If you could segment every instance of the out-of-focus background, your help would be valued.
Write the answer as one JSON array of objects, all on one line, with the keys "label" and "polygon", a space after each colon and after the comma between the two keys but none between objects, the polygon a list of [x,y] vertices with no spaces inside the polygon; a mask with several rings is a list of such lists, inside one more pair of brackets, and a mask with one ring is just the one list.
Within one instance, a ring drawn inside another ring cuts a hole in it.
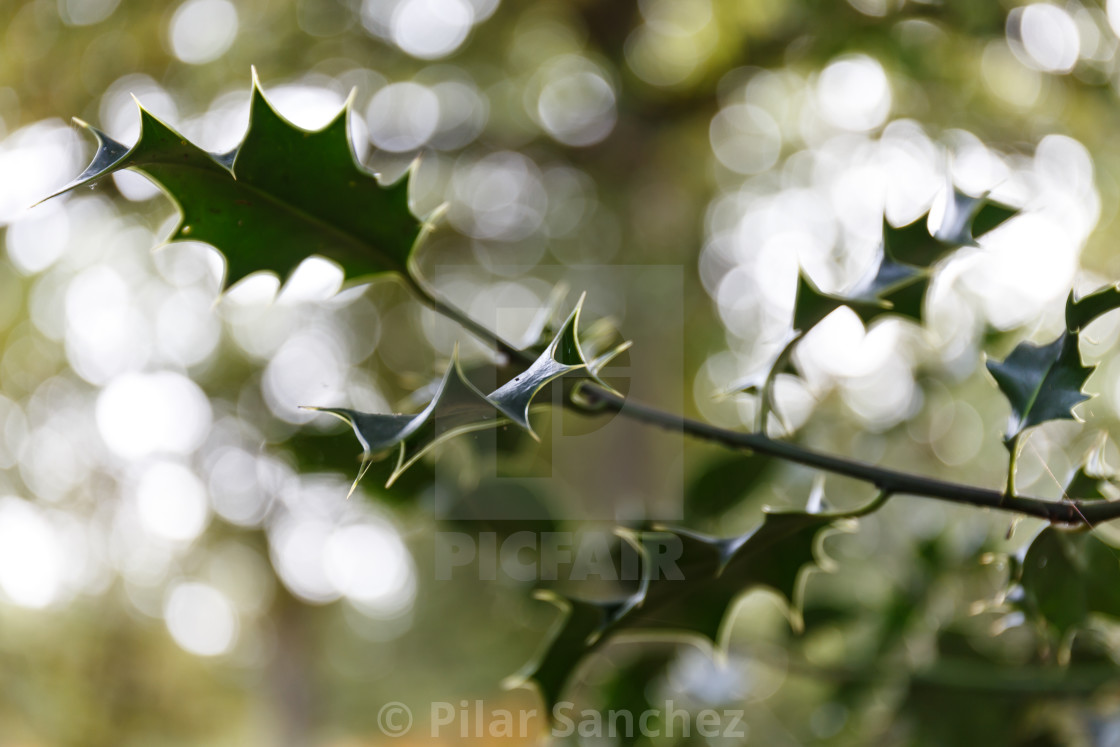
[{"label": "out-of-focus background", "polygon": [[[395,179],[420,155],[410,190],[415,214],[450,206],[421,263],[447,298],[514,338],[562,280],[630,338],[651,340],[650,313],[676,308],[666,365],[631,365],[628,376],[645,399],[730,427],[753,428],[756,402],[725,390],[765,366],[786,338],[799,265],[825,291],[853,286],[875,263],[883,217],[902,225],[939,206],[948,184],[1025,208],[1023,213],[937,269],[924,328],[888,319],[868,330],[842,310],[813,330],[777,391],[789,436],[825,450],[958,481],[1001,487],[1007,407],[981,365],[983,352],[1001,358],[1018,338],[1055,335],[1067,292],[1120,278],[1115,216],[1120,205],[1120,3],[870,0],[533,0],[184,0],[0,0],[0,745],[366,745],[387,741],[376,721],[383,704],[400,700],[416,712],[417,728],[397,743],[462,741],[457,726],[430,738],[428,704],[484,701],[487,709],[540,707],[533,692],[500,687],[541,645],[557,611],[530,597],[531,582],[460,569],[449,582],[434,568],[442,532],[514,531],[517,517],[557,531],[597,531],[657,514],[638,487],[598,496],[548,466],[549,447],[501,433],[498,486],[477,475],[471,441],[450,444],[385,491],[386,466],[376,465],[349,501],[359,448],[350,433],[300,404],[414,412],[458,339],[468,360],[482,349],[389,283],[340,293],[341,273],[326,261],[309,260],[285,283],[254,276],[220,298],[221,256],[201,244],[160,245],[176,221],[173,203],[137,174],[31,207],[83,169],[94,143],[68,120],[75,115],[127,144],[138,135],[137,100],[211,152],[235,147],[247,124],[251,64],[278,110],[303,128],[324,125],[354,90],[350,120],[356,154],[374,170]],[[1120,744],[1115,698],[1097,690],[1068,699],[997,676],[1038,649],[1021,616],[994,611],[1012,558],[1039,528],[1028,520],[1007,540],[1008,518],[902,497],[823,547],[838,569],[808,578],[804,635],[794,635],[775,596],[750,594],[731,627],[726,661],[694,646],[613,645],[593,660],[569,695],[589,707],[738,706],[753,744]],[[758,524],[762,504],[804,507],[814,476],[653,432],[640,443],[583,456],[588,475],[607,474],[620,458],[658,484],[679,485],[685,525],[724,536]],[[1080,423],[1051,423],[1030,437],[1020,467],[1019,490],[1051,498],[1120,409],[1116,318],[1093,326],[1085,360],[1100,361]],[[867,499],[866,487],[828,479],[826,496],[842,507]],[[676,267],[677,279],[643,295],[640,267]]]}]

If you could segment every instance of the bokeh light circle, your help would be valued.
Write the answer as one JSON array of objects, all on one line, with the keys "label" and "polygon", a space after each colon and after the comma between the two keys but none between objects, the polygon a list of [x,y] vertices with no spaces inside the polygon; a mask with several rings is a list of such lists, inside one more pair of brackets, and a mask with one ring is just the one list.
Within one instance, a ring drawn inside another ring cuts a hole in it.
[{"label": "bokeh light circle", "polygon": [[228,0],[188,0],[177,8],[170,21],[170,41],[173,53],[183,62],[199,65],[214,61],[226,53],[232,45],[237,35],[239,22],[236,7]]}]

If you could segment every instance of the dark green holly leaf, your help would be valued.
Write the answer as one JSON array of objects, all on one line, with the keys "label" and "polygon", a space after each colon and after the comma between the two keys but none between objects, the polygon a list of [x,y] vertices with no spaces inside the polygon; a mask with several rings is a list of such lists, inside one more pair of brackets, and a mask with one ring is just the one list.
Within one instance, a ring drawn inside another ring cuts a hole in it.
[{"label": "dark green holly leaf", "polygon": [[951,199],[938,229],[932,233],[928,229],[929,215],[928,211],[916,220],[902,227],[893,227],[885,218],[883,224],[883,240],[884,256],[897,263],[927,269],[952,250],[961,246],[975,245],[975,239],[991,231],[1018,213],[1017,209],[988,200],[986,196],[976,198],[951,187]]},{"label": "dark green holly leaf", "polygon": [[865,285],[842,296],[823,293],[807,278],[800,275],[794,314],[794,329],[805,332],[841,305],[848,305],[866,324],[886,313],[897,314],[921,323],[925,296],[929,283],[928,268],[952,249],[964,245],[975,244],[974,237],[986,233],[1016,214],[1016,210],[990,201],[985,197],[973,198],[953,188],[940,228],[932,234],[928,227],[929,213],[902,227],[893,226],[883,218],[883,254],[875,273]]},{"label": "dark green holly leaf", "polygon": [[858,301],[837,295],[822,292],[803,274],[799,274],[794,310],[793,329],[806,333],[827,316],[842,306],[849,306],[866,323],[883,313],[889,312],[889,306],[884,302],[874,302]]},{"label": "dark green holly leaf", "polygon": [[361,480],[374,454],[396,446],[400,448],[398,463],[388,481],[387,487],[421,457],[440,443],[457,435],[512,422],[528,431],[535,437],[528,420],[528,411],[538,393],[553,380],[583,372],[587,378],[599,382],[598,371],[617,355],[629,347],[628,341],[605,352],[589,364],[585,361],[578,332],[579,316],[583,301],[582,297],[572,313],[542,354],[525,370],[488,395],[483,394],[471,384],[462,371],[456,353],[433,397],[425,409],[414,415],[364,413],[345,408],[306,408],[330,413],[350,424],[363,448],[364,462],[354,486]]},{"label": "dark green holly leaf", "polygon": [[[657,708],[658,681],[671,677],[672,665],[676,657],[670,646],[660,647],[642,647],[620,666],[609,674],[604,684],[598,688],[599,696],[596,700],[601,713],[623,713],[640,714],[648,710]],[[620,747],[631,745],[652,745],[657,743],[656,730],[650,730],[646,733],[636,729],[632,734],[622,731],[618,736],[616,744]]]},{"label": "dark green holly leaf", "polygon": [[[282,451],[289,462],[301,473],[332,472],[351,475],[366,468],[371,458],[363,453],[355,453],[352,429],[335,433],[321,433],[305,428],[285,440]],[[380,503],[405,505],[413,501],[415,497],[431,485],[435,478],[433,468],[420,462],[416,464],[394,482],[392,490],[372,489],[367,488],[367,495]]]},{"label": "dark green holly leaf", "polygon": [[149,176],[164,189],[181,210],[181,220],[169,240],[197,240],[210,243],[225,254],[227,261],[225,288],[254,271],[274,271],[283,281],[308,255],[317,254],[337,262],[351,281],[389,272],[405,274],[422,225],[408,210],[408,178],[386,188],[355,159],[347,132],[348,105],[323,129],[309,133],[282,118],[266,100],[254,75],[249,128],[240,146],[228,154],[213,154],[200,149],[141,107],[141,135],[130,149],[86,124],[98,140],[98,149],[89,167],[63,191],[94,182],[127,167]]},{"label": "dark green holly leaf", "polygon": [[421,457],[440,443],[462,433],[493,427],[505,421],[492,403],[467,380],[463,374],[456,353],[432,400],[423,411],[414,415],[364,413],[344,408],[305,408],[330,413],[350,424],[363,448],[364,463],[354,484],[355,488],[364,475],[374,453],[399,445],[399,456],[397,465],[387,482],[388,486]]},{"label": "dark green holly leaf", "polygon": [[1117,550],[1101,541],[1094,533],[1087,531],[1072,532],[1048,526],[1034,539],[1023,561],[1021,580],[1023,591],[1022,606],[1062,640],[1072,630],[1085,624],[1090,614],[1097,613],[1120,619],[1120,555]]},{"label": "dark green holly leaf", "polygon": [[[74,118],[74,123],[83,128],[88,130],[94,135],[98,146],[93,158],[87,168],[73,180],[50,197],[53,197],[94,181],[117,169],[130,149],[126,146],[110,138],[104,133],[78,118]],[[142,118],[147,112],[141,106],[140,110]]]},{"label": "dark green holly leaf", "polygon": [[922,269],[894,261],[885,253],[881,259],[875,275],[864,291],[864,295],[871,297],[876,297],[892,289],[906,284],[926,274]]},{"label": "dark green holly leaf", "polygon": [[360,412],[345,408],[322,408],[309,406],[305,408],[328,413],[340,418],[351,426],[365,454],[372,454],[396,446],[414,430],[426,415],[427,410],[416,415],[394,414],[373,414]]},{"label": "dark green holly leaf", "polygon": [[1080,391],[1094,368],[1082,366],[1077,335],[1066,332],[1049,344],[1040,346],[1027,342],[1020,343],[1003,362],[987,361],[987,367],[1011,405],[1012,413],[1006,438],[1009,443],[1027,428],[1055,419],[1075,419],[1072,408],[1089,397]]},{"label": "dark green holly leaf", "polygon": [[989,201],[986,195],[979,197],[972,197],[951,186],[950,191],[951,198],[948,202],[940,224],[934,235],[937,240],[950,247],[956,247],[976,244],[975,239],[998,226],[1017,213],[1015,209]]},{"label": "dark green holly leaf", "polygon": [[[883,288],[875,286],[878,276],[865,288],[858,289],[846,296],[821,292],[804,274],[800,275],[795,303],[793,326],[795,330],[806,332],[838,308],[846,306],[853,310],[866,326],[883,315],[904,313],[917,321],[921,321],[921,303],[928,280],[922,272],[896,281],[894,285]],[[903,309],[896,309],[890,298],[894,294],[903,302]],[[919,295],[918,304],[914,304],[912,294],[916,291]]]},{"label": "dark green holly leaf", "polygon": [[465,433],[495,427],[508,421],[495,408],[494,404],[467,380],[463,374],[456,356],[432,403],[420,414],[425,416],[419,426],[402,442],[397,466],[388,480],[387,487],[392,485],[398,477],[425,454],[444,441]]},{"label": "dark green holly leaf", "polygon": [[1071,333],[1076,333],[1084,329],[1090,323],[1102,315],[1120,307],[1120,286],[1110,285],[1099,289],[1081,298],[1075,298],[1072,290],[1068,298],[1065,311],[1067,330]]},{"label": "dark green holly leaf", "polygon": [[890,313],[910,319],[918,324],[922,324],[925,298],[929,285],[930,277],[928,272],[897,264],[884,257],[877,274],[869,286],[859,293],[864,300],[886,302],[890,308]]},{"label": "dark green holly leaf", "polygon": [[884,255],[875,273],[868,281],[844,295],[823,293],[803,273],[799,274],[794,309],[793,330],[782,343],[782,348],[768,369],[760,370],[733,382],[724,394],[740,393],[759,394],[764,389],[767,381],[776,374],[792,372],[790,353],[806,333],[827,316],[842,306],[852,309],[866,325],[886,314],[902,316],[922,324],[924,301],[929,282],[929,274],[925,270],[901,264]]},{"label": "dark green holly leaf", "polygon": [[[743,591],[759,586],[774,590],[789,602],[793,627],[800,628],[800,581],[805,570],[816,563],[815,550],[819,532],[836,521],[836,515],[792,512],[767,512],[762,525],[749,534],[726,539],[713,538],[679,529],[665,532],[679,539],[683,551],[679,562],[684,578],[652,580],[643,603],[629,615],[628,626],[635,628],[654,628],[698,634],[722,646],[721,634],[729,610]],[[658,548],[665,538],[655,533],[648,533],[642,537],[644,544]],[[696,584],[687,579],[706,578],[707,583]]]},{"label": "dark green holly leaf", "polygon": [[602,645],[621,635],[640,633],[695,636],[721,646],[734,602],[746,591],[760,587],[772,588],[789,601],[793,625],[799,627],[800,580],[817,559],[815,553],[821,532],[851,514],[813,514],[802,512],[767,513],[761,526],[749,534],[724,540],[674,528],[637,534],[643,557],[643,588],[619,602],[608,604],[551,596],[561,608],[568,608],[537,662],[529,666],[519,682],[534,682],[550,710],[581,663]]},{"label": "dark green holly leaf", "polygon": [[928,218],[928,212],[905,226],[897,227],[890,224],[884,216],[883,223],[883,256],[897,266],[929,267],[948,251],[947,247],[935,238],[928,229]]},{"label": "dark green holly leaf", "polygon": [[1019,209],[989,200],[984,196],[983,198],[968,198],[972,199],[979,199],[982,203],[979,209],[973,215],[971,227],[971,234],[972,238],[978,238],[993,230],[1021,212]]}]

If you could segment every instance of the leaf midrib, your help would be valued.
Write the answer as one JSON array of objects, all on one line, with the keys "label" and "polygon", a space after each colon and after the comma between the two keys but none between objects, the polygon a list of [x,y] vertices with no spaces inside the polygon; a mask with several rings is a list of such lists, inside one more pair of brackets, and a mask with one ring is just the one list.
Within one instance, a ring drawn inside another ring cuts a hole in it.
[{"label": "leaf midrib", "polygon": [[1043,387],[1053,371],[1055,367],[1059,362],[1064,348],[1064,343],[1063,347],[1059,348],[1057,356],[1045,368],[1043,374],[1039,379],[1037,386],[1032,390],[1026,406],[1020,419],[1020,431],[1024,430],[1031,418],[1033,411]]},{"label": "leaf midrib", "polygon": [[[316,229],[342,239],[342,243],[348,247],[349,252],[356,250],[371,251],[378,260],[389,265],[384,272],[405,272],[407,269],[405,265],[394,260],[381,248],[364,240],[350,232],[339,228],[329,222],[283,200],[274,197],[256,185],[237,179],[235,174],[213,158],[213,154],[205,153],[228,177],[230,181],[246,191],[258,196],[279,209],[286,209]],[[152,161],[152,165],[185,171],[196,171],[217,180],[219,175],[212,170],[196,165],[176,162]],[[177,205],[185,220],[183,202],[178,195],[173,195],[169,189],[161,183],[165,191]],[[125,168],[130,167],[144,172],[144,164],[128,164]],[[159,178],[152,174],[145,174],[159,183]],[[227,253],[228,249],[217,247],[222,253]],[[108,171],[97,178],[109,175],[112,171]]]}]

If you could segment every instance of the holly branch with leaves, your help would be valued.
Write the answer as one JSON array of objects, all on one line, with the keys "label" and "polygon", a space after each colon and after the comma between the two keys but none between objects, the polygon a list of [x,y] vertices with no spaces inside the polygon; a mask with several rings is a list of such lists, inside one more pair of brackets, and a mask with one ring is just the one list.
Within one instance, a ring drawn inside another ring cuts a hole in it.
[{"label": "holly branch with leaves", "polygon": [[[768,587],[786,596],[796,617],[803,573],[818,562],[817,546],[826,530],[879,509],[891,496],[903,494],[1038,517],[1063,528],[1087,528],[1120,517],[1120,501],[1108,501],[1099,486],[1109,477],[1083,465],[1064,488],[1067,497],[1057,502],[1018,494],[1015,485],[1016,464],[1025,432],[1048,421],[1075,418],[1074,408],[1089,397],[1082,390],[1094,367],[1082,364],[1079,335],[1095,320],[1120,306],[1120,289],[1111,285],[1079,298],[1069,295],[1062,334],[1048,343],[1021,342],[1003,361],[988,361],[987,368],[1012,409],[1004,441],[1010,455],[1004,490],[949,482],[821,452],[769,435],[776,377],[789,370],[793,351],[811,329],[839,307],[851,308],[865,324],[891,314],[921,324],[933,267],[958,248],[968,246],[1015,215],[1013,208],[950,189],[940,226],[931,232],[928,214],[901,228],[884,221],[881,259],[866,284],[842,294],[822,292],[807,276],[799,277],[790,338],[763,376],[735,387],[759,398],[757,429],[751,432],[722,428],[630,400],[607,386],[602,375],[629,342],[580,332],[581,300],[553,334],[523,348],[505,341],[439,296],[419,272],[415,255],[436,216],[418,221],[408,208],[408,173],[394,184],[384,185],[354,157],[347,130],[348,106],[324,128],[310,133],[289,123],[269,104],[254,76],[249,127],[240,145],[229,153],[207,153],[141,107],[141,133],[135,145],[127,147],[80,121],[97,139],[98,148],[89,167],[61,192],[91,184],[125,168],[140,171],[161,186],[182,214],[169,240],[199,240],[215,246],[227,259],[223,290],[254,272],[269,271],[284,279],[306,258],[316,254],[337,262],[351,283],[389,276],[403,283],[420,302],[453,321],[493,349],[502,384],[488,394],[475,387],[454,355],[430,402],[416,414],[367,413],[345,408],[318,408],[350,423],[364,453],[355,488],[374,457],[395,449],[398,456],[388,485],[439,444],[460,434],[511,424],[534,436],[529,410],[547,400],[540,393],[562,385],[564,405],[591,416],[605,411],[725,446],[860,480],[875,487],[878,496],[863,508],[846,512],[771,511],[753,532],[730,538],[704,536],[682,528],[658,527],[623,534],[637,552],[647,554],[647,544],[667,535],[680,545],[682,580],[647,576],[632,595],[604,603],[547,592],[546,598],[562,610],[561,621],[538,659],[526,668],[520,680],[534,683],[550,705],[558,700],[579,665],[614,636],[638,631],[691,634],[720,644],[733,603],[750,588]],[[1109,566],[1116,577],[1120,567],[1110,550],[1090,533],[1073,539],[1052,528],[1038,536],[1026,557],[1022,580],[1025,589],[1050,582],[1038,576],[1055,573],[1051,556]],[[1066,605],[1042,615],[1062,631],[1077,624],[1093,610],[1120,616],[1120,600],[1107,593],[1104,605]]]}]

